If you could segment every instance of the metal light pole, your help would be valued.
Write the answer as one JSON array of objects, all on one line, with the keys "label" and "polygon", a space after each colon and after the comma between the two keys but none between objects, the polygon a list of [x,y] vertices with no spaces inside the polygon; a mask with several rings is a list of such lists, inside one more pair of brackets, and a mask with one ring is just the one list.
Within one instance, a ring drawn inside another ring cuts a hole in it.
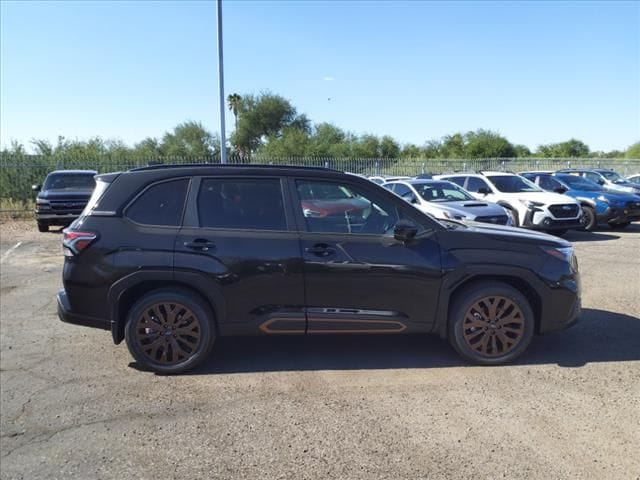
[{"label": "metal light pole", "polygon": [[220,135],[221,147],[221,163],[227,163],[226,139],[225,128],[225,107],[224,84],[223,55],[222,19],[222,0],[217,0],[217,26],[218,48],[218,59],[219,81],[219,92],[220,114],[220,127],[221,131]]}]

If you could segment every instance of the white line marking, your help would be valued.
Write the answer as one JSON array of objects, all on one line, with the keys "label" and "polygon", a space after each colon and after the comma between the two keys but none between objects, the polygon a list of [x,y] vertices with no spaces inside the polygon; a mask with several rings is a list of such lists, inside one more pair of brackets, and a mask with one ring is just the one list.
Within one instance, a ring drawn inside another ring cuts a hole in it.
[{"label": "white line marking", "polygon": [[4,253],[0,259],[0,263],[2,263],[8,258],[11,253],[19,247],[22,243],[23,242],[17,242],[16,244]]}]

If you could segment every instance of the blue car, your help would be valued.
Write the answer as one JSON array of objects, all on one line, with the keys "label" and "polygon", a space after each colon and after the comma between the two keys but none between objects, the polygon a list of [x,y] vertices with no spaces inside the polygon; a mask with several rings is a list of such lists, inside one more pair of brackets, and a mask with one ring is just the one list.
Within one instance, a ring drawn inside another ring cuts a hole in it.
[{"label": "blue car", "polygon": [[606,223],[613,229],[622,229],[628,226],[632,221],[640,220],[640,198],[636,195],[630,193],[614,192],[605,189],[596,183],[582,177],[565,173],[539,172],[524,172],[520,174],[538,185],[542,189],[571,196],[580,202],[583,212],[583,226],[586,231],[593,231],[599,223]]}]

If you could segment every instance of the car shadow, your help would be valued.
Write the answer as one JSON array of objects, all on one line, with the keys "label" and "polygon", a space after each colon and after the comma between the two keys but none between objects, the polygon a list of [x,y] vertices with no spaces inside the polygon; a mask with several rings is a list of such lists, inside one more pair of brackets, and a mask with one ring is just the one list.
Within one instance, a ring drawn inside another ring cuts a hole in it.
[{"label": "car shadow", "polygon": [[[455,367],[470,365],[457,355],[447,342],[431,335],[383,335],[377,336],[351,335],[337,336],[274,336],[219,338],[210,358],[188,375],[228,374],[233,373],[293,371],[390,369]],[[584,309],[580,322],[571,329],[535,337],[527,352],[514,364],[519,365],[556,364],[563,367],[578,367],[597,362],[619,362],[640,360],[640,319],[627,315],[595,309]],[[135,362],[130,367],[141,369]]]},{"label": "car shadow", "polygon": [[570,242],[589,242],[600,241],[615,240],[620,238],[620,236],[615,234],[607,233],[596,231],[589,232],[581,231],[569,231],[561,237],[561,238]]}]

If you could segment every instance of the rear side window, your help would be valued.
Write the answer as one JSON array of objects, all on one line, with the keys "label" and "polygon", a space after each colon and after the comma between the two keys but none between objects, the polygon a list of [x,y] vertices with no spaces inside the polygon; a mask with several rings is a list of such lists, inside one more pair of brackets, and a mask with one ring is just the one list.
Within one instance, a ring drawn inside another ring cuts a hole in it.
[{"label": "rear side window", "polygon": [[165,226],[180,226],[188,184],[188,179],[179,179],[160,183],[153,185],[143,192],[126,211],[126,216],[133,221],[141,224]]},{"label": "rear side window", "polygon": [[464,185],[465,179],[468,177],[449,177],[451,178],[446,178],[443,180],[449,181],[456,184],[461,187],[465,186]]},{"label": "rear side window", "polygon": [[197,202],[200,227],[258,230],[286,230],[287,228],[280,179],[216,179],[210,178],[202,180]]}]

